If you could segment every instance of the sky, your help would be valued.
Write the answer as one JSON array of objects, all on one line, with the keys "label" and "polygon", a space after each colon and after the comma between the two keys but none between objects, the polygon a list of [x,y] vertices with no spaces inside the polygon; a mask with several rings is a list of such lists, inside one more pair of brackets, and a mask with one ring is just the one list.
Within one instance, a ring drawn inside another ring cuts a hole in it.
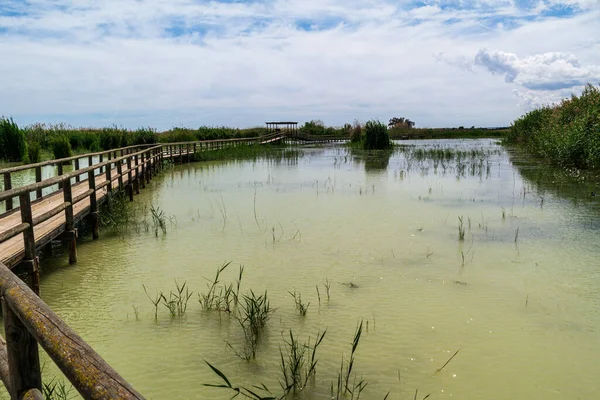
[{"label": "sky", "polygon": [[416,127],[505,126],[531,109],[580,93],[586,83],[600,84],[600,0],[439,0],[435,1],[345,0],[214,0],[0,0],[0,115],[13,118],[20,126],[35,123],[64,123],[79,127],[98,127],[116,125],[134,129],[149,126],[163,131],[172,127],[224,126],[239,127],[261,126],[268,120],[298,121],[321,120],[327,125],[340,126],[347,122],[406,117],[416,122]]}]

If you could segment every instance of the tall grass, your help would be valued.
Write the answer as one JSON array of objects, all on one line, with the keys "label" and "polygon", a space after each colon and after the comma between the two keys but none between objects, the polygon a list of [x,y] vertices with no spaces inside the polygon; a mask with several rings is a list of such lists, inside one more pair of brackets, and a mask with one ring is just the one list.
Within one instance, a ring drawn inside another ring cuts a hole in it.
[{"label": "tall grass", "polygon": [[526,114],[513,122],[506,141],[520,144],[530,152],[560,166],[597,170],[600,169],[600,87],[590,85],[585,88],[580,96],[573,95],[571,98],[563,100],[560,104],[539,108]]},{"label": "tall grass", "polygon": [[389,135],[387,126],[381,122],[375,120],[371,120],[366,123],[364,129],[364,140],[363,145],[364,149],[368,150],[379,149],[387,149],[391,147],[391,143]]},{"label": "tall grass", "polygon": [[6,118],[2,117],[0,120],[0,159],[6,160],[11,162],[24,161],[27,155],[27,147],[24,133],[12,119],[13,118]]}]

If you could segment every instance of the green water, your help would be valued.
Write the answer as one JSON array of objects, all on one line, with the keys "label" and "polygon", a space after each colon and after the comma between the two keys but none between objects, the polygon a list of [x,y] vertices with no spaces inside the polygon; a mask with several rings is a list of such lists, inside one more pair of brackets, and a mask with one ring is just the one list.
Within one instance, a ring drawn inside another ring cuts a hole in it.
[{"label": "green water", "polygon": [[[339,147],[303,148],[299,153],[277,160],[199,163],[169,168],[135,199],[133,207],[160,207],[167,216],[167,234],[155,236],[150,219],[148,232],[142,223],[125,233],[109,235],[104,230],[99,241],[86,240],[79,247],[79,263],[70,267],[60,249],[43,261],[42,298],[144,396],[155,399],[228,399],[231,393],[201,385],[221,382],[202,360],[218,366],[237,385],[265,384],[275,393],[280,393],[279,349],[290,329],[304,341],[327,328],[325,339],[319,350],[316,380],[303,393],[303,398],[328,399],[331,382],[336,380],[342,356],[348,357],[356,324],[364,319],[364,331],[357,350],[354,372],[369,383],[361,398],[382,399],[389,390],[391,399],[413,399],[416,388],[420,399],[431,392],[431,399],[591,399],[600,391],[597,360],[600,355],[600,249],[600,197],[591,197],[587,185],[559,179],[491,140],[412,141],[383,160]],[[240,292],[267,292],[274,311],[255,361],[242,361],[225,343],[241,349],[244,339],[238,323],[227,315],[201,311],[196,292],[204,292],[218,265],[232,261],[221,280],[234,283],[240,263],[245,269]],[[157,320],[142,285],[151,293],[174,291],[176,279],[194,291],[184,318],[171,318],[166,308],[160,307]],[[305,317],[300,316],[288,291],[297,290],[310,305]],[[46,361],[46,380],[57,372],[55,366]],[[464,241],[458,241],[459,216],[463,218]],[[436,372],[459,348],[459,353],[442,371]],[[323,284],[332,281],[328,302]],[[439,151],[452,148],[442,161]]]}]

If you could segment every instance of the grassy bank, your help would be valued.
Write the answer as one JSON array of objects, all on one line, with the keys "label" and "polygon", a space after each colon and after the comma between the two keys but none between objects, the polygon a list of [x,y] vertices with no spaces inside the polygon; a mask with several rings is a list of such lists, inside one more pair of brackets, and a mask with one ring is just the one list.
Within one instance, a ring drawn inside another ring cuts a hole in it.
[{"label": "grassy bank", "polygon": [[457,128],[412,128],[408,129],[404,128],[394,128],[390,129],[390,139],[450,139],[473,138],[501,138],[506,136],[509,132],[509,128],[474,128],[476,127],[466,128],[461,127]]},{"label": "grassy bank", "polygon": [[510,143],[515,143],[521,146],[530,153],[561,167],[574,167],[579,169],[600,170],[600,87],[588,85],[580,96],[573,96],[557,105],[544,107],[531,111],[515,121],[511,127],[506,139]]}]

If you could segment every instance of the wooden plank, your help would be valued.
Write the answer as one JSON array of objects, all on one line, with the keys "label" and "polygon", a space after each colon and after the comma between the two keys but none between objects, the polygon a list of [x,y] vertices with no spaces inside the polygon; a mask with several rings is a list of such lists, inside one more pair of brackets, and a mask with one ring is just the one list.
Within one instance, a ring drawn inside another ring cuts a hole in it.
[{"label": "wooden plank", "polygon": [[[32,336],[42,347],[82,396],[86,399],[142,399],[144,398],[113,369],[80,337],[67,325],[38,297],[4,265],[0,264],[0,293],[8,306]],[[11,355],[9,346],[9,360]]]}]

